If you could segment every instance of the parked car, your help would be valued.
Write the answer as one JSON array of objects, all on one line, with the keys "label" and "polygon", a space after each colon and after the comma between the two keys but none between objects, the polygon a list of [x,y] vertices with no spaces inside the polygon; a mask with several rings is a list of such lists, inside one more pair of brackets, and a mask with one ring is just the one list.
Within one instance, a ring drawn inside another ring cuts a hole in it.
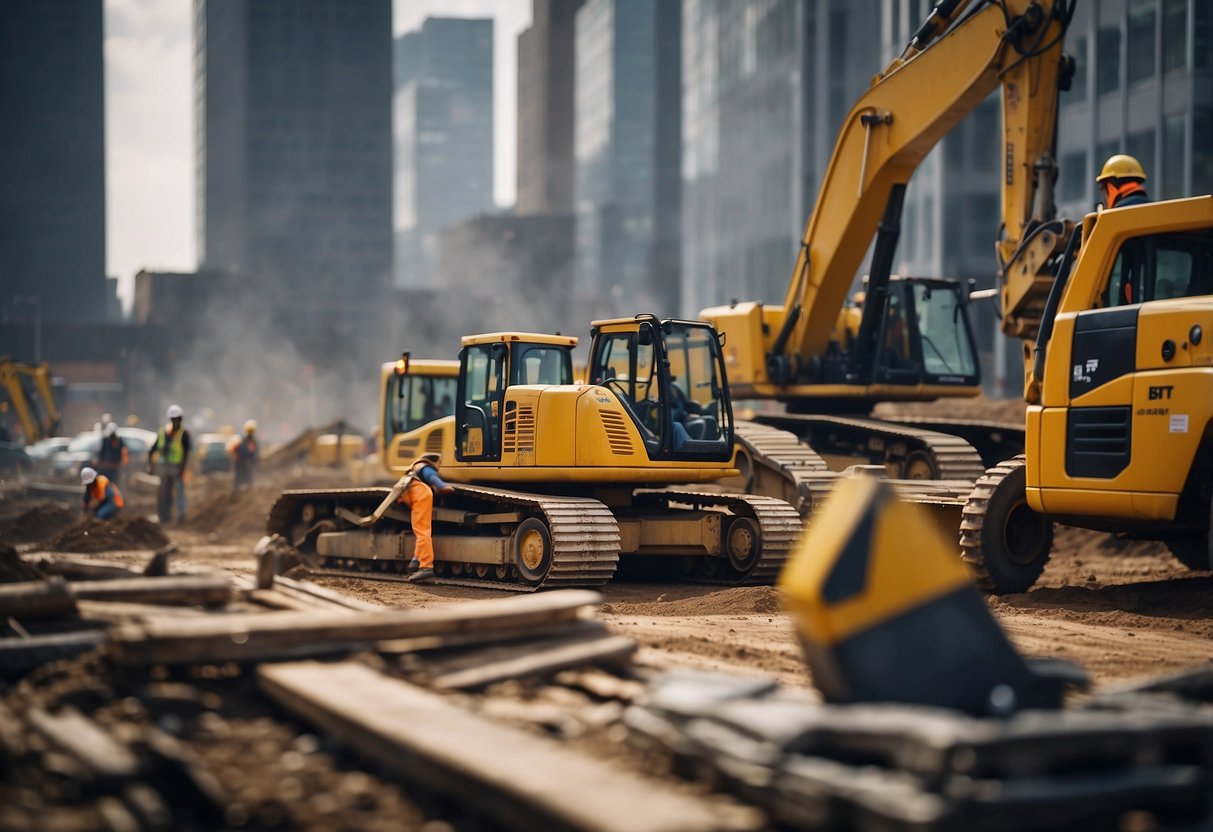
[{"label": "parked car", "polygon": [[87,431],[76,435],[64,450],[54,453],[50,459],[50,472],[54,477],[77,478],[81,468],[90,465],[95,456],[100,443],[101,435],[99,431]]},{"label": "parked car", "polygon": [[[50,461],[50,471],[53,476],[73,478],[77,477],[81,468],[92,464],[97,455],[102,436],[98,431],[87,431],[79,434],[71,440],[66,449],[52,455]],[[140,469],[145,465],[147,454],[156,437],[154,432],[134,427],[119,427],[118,434],[126,444],[128,451],[129,466]]]},{"label": "parked car", "polygon": [[66,450],[71,441],[71,437],[47,437],[26,447],[25,451],[30,460],[31,470],[35,475],[49,473],[52,456],[57,453]]},{"label": "parked car", "polygon": [[222,434],[212,433],[206,433],[199,436],[191,455],[194,461],[195,470],[200,474],[231,471],[232,466],[232,459],[229,452],[229,444],[233,439]]}]

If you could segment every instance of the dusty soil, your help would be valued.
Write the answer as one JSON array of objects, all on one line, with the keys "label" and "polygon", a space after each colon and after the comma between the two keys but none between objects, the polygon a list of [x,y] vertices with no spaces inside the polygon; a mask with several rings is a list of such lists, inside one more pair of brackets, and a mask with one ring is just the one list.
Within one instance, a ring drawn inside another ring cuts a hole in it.
[{"label": "dusty soil", "polygon": [[62,503],[46,500],[5,499],[0,502],[0,541],[13,545],[43,541],[76,522],[80,516],[80,512]]},{"label": "dusty soil", "polygon": [[122,514],[107,521],[90,517],[56,535],[47,545],[48,550],[65,552],[90,553],[142,549],[157,549],[167,545],[169,541],[160,527],[143,516]]}]

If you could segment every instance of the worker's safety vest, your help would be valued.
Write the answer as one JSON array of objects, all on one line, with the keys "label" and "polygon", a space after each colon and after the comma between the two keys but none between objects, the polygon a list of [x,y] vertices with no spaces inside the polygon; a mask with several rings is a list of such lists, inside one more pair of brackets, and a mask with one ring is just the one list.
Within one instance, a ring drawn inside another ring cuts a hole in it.
[{"label": "worker's safety vest", "polygon": [[91,498],[99,504],[104,502],[107,496],[107,491],[112,490],[112,497],[115,505],[120,508],[124,506],[124,499],[117,486],[113,484],[109,478],[103,475],[98,475],[97,477],[89,487],[89,494]]},{"label": "worker's safety vest", "polygon": [[160,460],[168,464],[181,464],[184,459],[183,437],[185,432],[183,427],[170,437],[167,434],[165,428],[161,428],[158,435],[157,448],[160,455]]}]

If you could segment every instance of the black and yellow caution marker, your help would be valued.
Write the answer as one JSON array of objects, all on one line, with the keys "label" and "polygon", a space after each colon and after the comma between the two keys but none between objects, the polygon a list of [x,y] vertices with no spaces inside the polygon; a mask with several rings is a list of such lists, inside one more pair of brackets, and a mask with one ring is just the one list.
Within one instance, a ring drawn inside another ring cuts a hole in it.
[{"label": "black and yellow caution marker", "polygon": [[1061,679],[1041,677],[1029,670],[992,617],[961,560],[957,546],[948,542],[923,506],[897,501],[888,483],[869,475],[842,479],[815,515],[779,579],[783,600],[795,619],[814,681],[829,702],[891,701],[954,708],[976,715],[1006,714],[1021,708],[1058,707],[1062,692]]}]

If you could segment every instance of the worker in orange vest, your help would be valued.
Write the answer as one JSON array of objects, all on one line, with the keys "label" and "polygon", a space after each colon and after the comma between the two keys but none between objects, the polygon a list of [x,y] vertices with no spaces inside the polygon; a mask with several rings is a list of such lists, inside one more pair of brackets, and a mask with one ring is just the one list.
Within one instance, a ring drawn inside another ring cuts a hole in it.
[{"label": "worker in orange vest", "polygon": [[408,475],[412,478],[404,493],[397,500],[410,506],[410,516],[415,542],[414,556],[408,565],[408,571],[412,573],[408,579],[412,582],[427,582],[434,578],[434,554],[431,534],[433,499],[434,492],[445,494],[453,493],[455,489],[443,481],[438,472],[437,465],[441,458],[439,453],[424,453],[410,467]]},{"label": "worker in orange vest", "polygon": [[124,499],[116,484],[107,476],[98,474],[96,470],[90,467],[83,467],[80,472],[81,482],[84,487],[82,510],[86,515],[91,509],[98,519],[107,520],[116,517],[124,506]]},{"label": "worker in orange vest", "polygon": [[1099,186],[1107,208],[1119,208],[1149,203],[1149,198],[1144,185],[1146,174],[1142,165],[1135,157],[1124,154],[1115,154],[1107,160],[1096,180]]}]

